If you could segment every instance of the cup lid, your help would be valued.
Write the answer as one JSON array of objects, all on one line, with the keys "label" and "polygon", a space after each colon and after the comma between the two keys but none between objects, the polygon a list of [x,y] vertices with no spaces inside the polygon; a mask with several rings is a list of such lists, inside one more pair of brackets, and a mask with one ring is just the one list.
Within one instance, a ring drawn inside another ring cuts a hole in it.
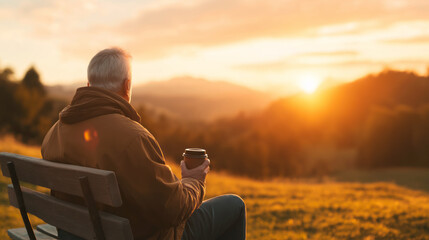
[{"label": "cup lid", "polygon": [[183,154],[183,156],[189,157],[192,158],[207,158],[208,156],[205,149],[197,148],[187,148]]}]

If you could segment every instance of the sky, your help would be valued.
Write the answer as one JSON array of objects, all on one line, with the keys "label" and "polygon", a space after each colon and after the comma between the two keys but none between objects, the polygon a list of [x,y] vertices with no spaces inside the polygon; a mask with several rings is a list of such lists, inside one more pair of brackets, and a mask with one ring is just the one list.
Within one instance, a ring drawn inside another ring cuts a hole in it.
[{"label": "sky", "polygon": [[164,80],[179,76],[191,76],[216,81],[226,81],[277,94],[291,94],[310,89],[351,81],[371,73],[376,73],[386,68],[415,71],[420,74],[426,74],[429,57],[429,1],[425,0],[253,0],[188,0],[184,1],[160,0],[0,0],[0,68],[11,67],[15,70],[16,77],[21,78],[29,67],[34,65],[39,72],[45,84],[69,84],[77,82],[86,83],[86,68],[91,58],[100,50],[113,46],[118,46],[130,52],[133,57],[133,84]]}]

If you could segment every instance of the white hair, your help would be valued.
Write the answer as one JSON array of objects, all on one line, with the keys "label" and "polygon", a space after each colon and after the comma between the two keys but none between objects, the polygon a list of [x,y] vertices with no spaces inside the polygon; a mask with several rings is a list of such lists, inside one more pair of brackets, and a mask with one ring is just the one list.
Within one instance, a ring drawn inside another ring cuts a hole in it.
[{"label": "white hair", "polygon": [[131,80],[131,62],[130,64],[131,55],[122,49],[120,48],[115,47],[111,48],[105,49],[96,54],[91,60],[88,66],[87,72],[88,80],[90,86],[100,87],[116,92],[122,91],[124,81]]}]

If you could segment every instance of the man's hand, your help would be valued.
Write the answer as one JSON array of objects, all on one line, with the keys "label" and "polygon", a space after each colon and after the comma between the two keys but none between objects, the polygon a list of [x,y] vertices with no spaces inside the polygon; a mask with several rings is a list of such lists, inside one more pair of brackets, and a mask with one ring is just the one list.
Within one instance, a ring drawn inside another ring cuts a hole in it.
[{"label": "man's hand", "polygon": [[182,178],[192,178],[205,182],[206,176],[210,169],[209,164],[210,166],[210,160],[208,159],[206,159],[201,165],[195,168],[191,169],[187,169],[185,162],[182,160],[180,165],[182,174]]}]

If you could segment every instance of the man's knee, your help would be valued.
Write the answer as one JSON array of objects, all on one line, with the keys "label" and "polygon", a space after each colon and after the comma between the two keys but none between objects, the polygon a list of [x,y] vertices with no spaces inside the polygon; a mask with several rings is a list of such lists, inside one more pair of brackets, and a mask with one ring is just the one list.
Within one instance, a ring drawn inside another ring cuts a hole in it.
[{"label": "man's knee", "polygon": [[245,211],[246,208],[244,200],[239,196],[234,194],[228,194],[223,196],[226,200],[228,205],[234,206],[235,208],[239,208],[244,211]]}]

